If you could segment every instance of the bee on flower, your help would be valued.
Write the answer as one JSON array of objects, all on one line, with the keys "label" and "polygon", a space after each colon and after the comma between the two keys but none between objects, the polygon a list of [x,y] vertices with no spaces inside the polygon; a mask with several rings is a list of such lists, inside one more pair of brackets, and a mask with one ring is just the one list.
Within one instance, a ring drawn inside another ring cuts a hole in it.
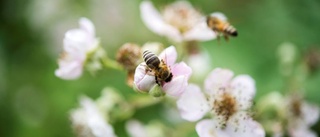
[{"label": "bee on flower", "polygon": [[205,93],[201,92],[201,89],[197,85],[191,84],[188,87],[178,100],[177,103],[178,108],[182,117],[183,118],[189,121],[196,121],[202,119],[209,111],[213,118],[211,119],[205,119],[198,122],[196,126],[196,131],[200,137],[208,137],[223,136],[232,137],[236,136],[241,137],[246,137],[250,136],[255,137],[261,137],[265,136],[264,130],[260,124],[252,119],[248,111],[251,107],[253,98],[255,94],[255,85],[254,81],[250,76],[246,75],[240,75],[234,78],[233,77],[233,72],[229,70],[225,69],[217,68],[212,71],[208,76],[205,81]]},{"label": "bee on flower", "polygon": [[[188,80],[192,72],[191,68],[186,64],[184,62],[176,63],[175,62],[177,58],[177,54],[176,50],[174,46],[171,46],[167,48],[157,56],[155,54],[145,55],[145,57],[153,56],[152,61],[156,61],[159,63],[153,63],[151,64],[148,59],[138,65],[135,71],[134,78],[134,86],[138,91],[152,94],[154,93],[149,91],[157,91],[157,95],[153,95],[156,96],[161,96],[160,92],[161,93],[163,92],[171,96],[180,96],[181,94],[185,89],[188,84]],[[170,77],[170,81],[167,76],[165,80],[159,77],[159,73],[158,66],[153,66],[155,67],[150,69],[151,66],[156,65],[160,65],[160,61],[162,62],[166,69],[161,69],[166,71],[166,73]]]},{"label": "bee on flower", "polygon": [[199,11],[195,10],[189,2],[185,1],[178,1],[171,4],[165,7],[161,13],[155,8],[151,1],[145,0],[140,4],[141,17],[143,21],[148,28],[155,33],[159,35],[164,36],[176,42],[191,41],[205,41],[213,39],[216,37],[216,34],[207,26],[205,17]]}]

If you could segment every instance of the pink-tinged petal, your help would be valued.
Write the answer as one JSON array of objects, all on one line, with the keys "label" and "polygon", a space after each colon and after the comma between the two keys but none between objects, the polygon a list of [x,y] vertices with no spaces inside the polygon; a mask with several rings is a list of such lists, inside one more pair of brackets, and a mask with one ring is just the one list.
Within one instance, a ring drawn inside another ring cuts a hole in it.
[{"label": "pink-tinged petal", "polygon": [[182,75],[183,76],[178,76],[173,78],[170,82],[166,83],[163,85],[163,89],[166,93],[167,94],[174,97],[179,97],[185,90],[188,84],[188,79],[187,77]]},{"label": "pink-tinged petal", "polygon": [[86,45],[86,51],[89,52],[95,50],[99,45],[99,41],[96,37],[95,39],[95,28],[93,24],[89,19],[83,17],[79,20],[80,28],[81,29],[87,33],[87,37],[86,40],[88,43],[88,45]]},{"label": "pink-tinged petal", "polygon": [[217,33],[216,33],[208,27],[205,20],[204,20],[202,21],[200,22],[202,23],[199,23],[190,30],[186,32],[185,32],[183,36],[185,41],[194,41],[192,40],[201,41],[206,41],[214,39],[217,37]]},{"label": "pink-tinged petal", "polygon": [[255,82],[252,77],[251,77],[248,75],[239,75],[232,80],[231,85],[232,91],[231,89],[231,94],[235,96],[239,104],[240,109],[244,110],[250,108],[252,103],[252,101],[255,95],[256,90],[255,86]]},{"label": "pink-tinged petal", "polygon": [[79,22],[80,28],[84,30],[92,36],[94,37],[95,35],[95,28],[92,22],[88,19],[84,17],[80,18]]},{"label": "pink-tinged petal", "polygon": [[215,12],[210,14],[211,17],[215,17],[223,21],[227,21],[227,18],[223,13],[219,12]]},{"label": "pink-tinged petal", "polygon": [[216,121],[209,119],[204,119],[206,120],[199,121],[196,125],[196,131],[199,136],[200,137],[231,137],[233,136],[229,136],[225,131],[221,130],[220,126],[219,125]]},{"label": "pink-tinged petal", "polygon": [[265,137],[265,132],[262,126],[257,122],[252,119],[247,113],[248,112],[239,112],[235,114],[228,120],[226,129],[225,129],[228,134],[233,137]]},{"label": "pink-tinged petal", "polygon": [[82,75],[82,71],[83,67],[81,62],[75,61],[69,62],[65,62],[62,60],[60,61],[59,62],[59,68],[55,71],[55,75],[60,78],[62,79],[69,80],[77,79],[78,78]]},{"label": "pink-tinged petal", "polygon": [[215,93],[221,89],[219,88],[222,88],[228,86],[233,76],[233,72],[227,69],[226,69],[217,68],[212,71],[211,72],[206,79],[204,84],[205,86],[206,92],[208,92],[210,94],[217,94]]},{"label": "pink-tinged petal", "polygon": [[317,134],[314,132],[310,130],[308,126],[301,126],[297,128],[293,128],[289,129],[289,133],[290,137],[317,137]]},{"label": "pink-tinged petal", "polygon": [[156,84],[155,79],[155,77],[147,74],[146,71],[146,64],[142,63],[139,65],[138,65],[135,71],[134,78],[134,84],[137,89],[141,91],[147,92]]},{"label": "pink-tinged petal", "polygon": [[151,1],[145,0],[140,4],[141,16],[142,19],[146,26],[153,32],[162,36],[166,36],[178,42],[181,41],[181,38],[179,30],[169,24],[168,24],[164,21],[162,17],[155,7],[153,5]]},{"label": "pink-tinged petal", "polygon": [[73,29],[71,30],[70,30],[65,33],[64,42],[64,51],[68,53],[72,53],[82,54],[86,53],[87,47],[90,43],[87,41],[88,35],[84,30],[78,29]]},{"label": "pink-tinged petal", "polygon": [[172,66],[175,62],[177,58],[177,52],[175,47],[173,46],[171,46],[167,48],[163,51],[161,53],[159,56],[159,58],[164,60],[168,66]]},{"label": "pink-tinged petal", "polygon": [[177,106],[180,112],[181,117],[186,120],[191,121],[196,121],[202,118],[210,109],[206,98],[204,94],[203,94],[198,86],[193,84],[190,84],[185,91],[180,97],[177,102]]},{"label": "pink-tinged petal", "polygon": [[319,107],[315,105],[307,103],[308,102],[303,102],[301,106],[302,117],[306,125],[311,126],[318,122],[319,116]]},{"label": "pink-tinged petal", "polygon": [[175,64],[173,65],[171,69],[171,71],[174,77],[177,76],[183,75],[187,77],[189,80],[189,76],[190,77],[192,73],[192,69],[185,63],[183,62],[179,62],[181,63]]}]

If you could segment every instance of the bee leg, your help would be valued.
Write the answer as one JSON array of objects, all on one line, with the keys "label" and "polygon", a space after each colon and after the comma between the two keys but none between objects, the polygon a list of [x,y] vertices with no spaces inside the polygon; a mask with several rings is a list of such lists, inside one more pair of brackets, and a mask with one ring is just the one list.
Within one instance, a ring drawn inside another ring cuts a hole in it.
[{"label": "bee leg", "polygon": [[229,38],[227,34],[224,34],[224,37],[226,41],[229,41]]},{"label": "bee leg", "polygon": [[220,44],[220,35],[217,35],[217,40],[219,46]]},{"label": "bee leg", "polygon": [[160,84],[158,80],[158,78],[159,77],[155,76],[155,80],[158,85],[160,86]]}]

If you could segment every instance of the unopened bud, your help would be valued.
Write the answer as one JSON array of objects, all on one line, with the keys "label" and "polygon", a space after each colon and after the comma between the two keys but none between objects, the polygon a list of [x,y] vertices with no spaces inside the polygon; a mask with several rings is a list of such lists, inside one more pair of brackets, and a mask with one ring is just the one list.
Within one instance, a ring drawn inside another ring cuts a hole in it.
[{"label": "unopened bud", "polygon": [[150,95],[154,97],[160,97],[165,95],[165,94],[162,89],[158,84],[155,84],[151,89],[149,92]]}]

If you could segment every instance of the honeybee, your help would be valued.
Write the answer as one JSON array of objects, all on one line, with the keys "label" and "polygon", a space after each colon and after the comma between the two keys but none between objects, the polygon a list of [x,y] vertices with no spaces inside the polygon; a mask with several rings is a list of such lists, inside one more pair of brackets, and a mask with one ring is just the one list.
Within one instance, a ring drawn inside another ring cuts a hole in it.
[{"label": "honeybee", "polygon": [[159,86],[160,85],[164,82],[169,82],[171,81],[173,76],[171,72],[169,67],[166,64],[163,59],[160,60],[155,54],[147,50],[143,52],[143,56],[144,60],[147,65],[147,69],[146,70],[147,72],[151,72],[155,77],[156,82]]},{"label": "honeybee", "polygon": [[222,13],[214,13],[216,14],[209,15],[206,20],[208,27],[212,29],[212,30],[218,34],[218,40],[220,39],[219,36],[220,35],[222,34],[227,42],[229,40],[229,36],[236,37],[238,34],[237,30],[226,21],[226,19]]}]

